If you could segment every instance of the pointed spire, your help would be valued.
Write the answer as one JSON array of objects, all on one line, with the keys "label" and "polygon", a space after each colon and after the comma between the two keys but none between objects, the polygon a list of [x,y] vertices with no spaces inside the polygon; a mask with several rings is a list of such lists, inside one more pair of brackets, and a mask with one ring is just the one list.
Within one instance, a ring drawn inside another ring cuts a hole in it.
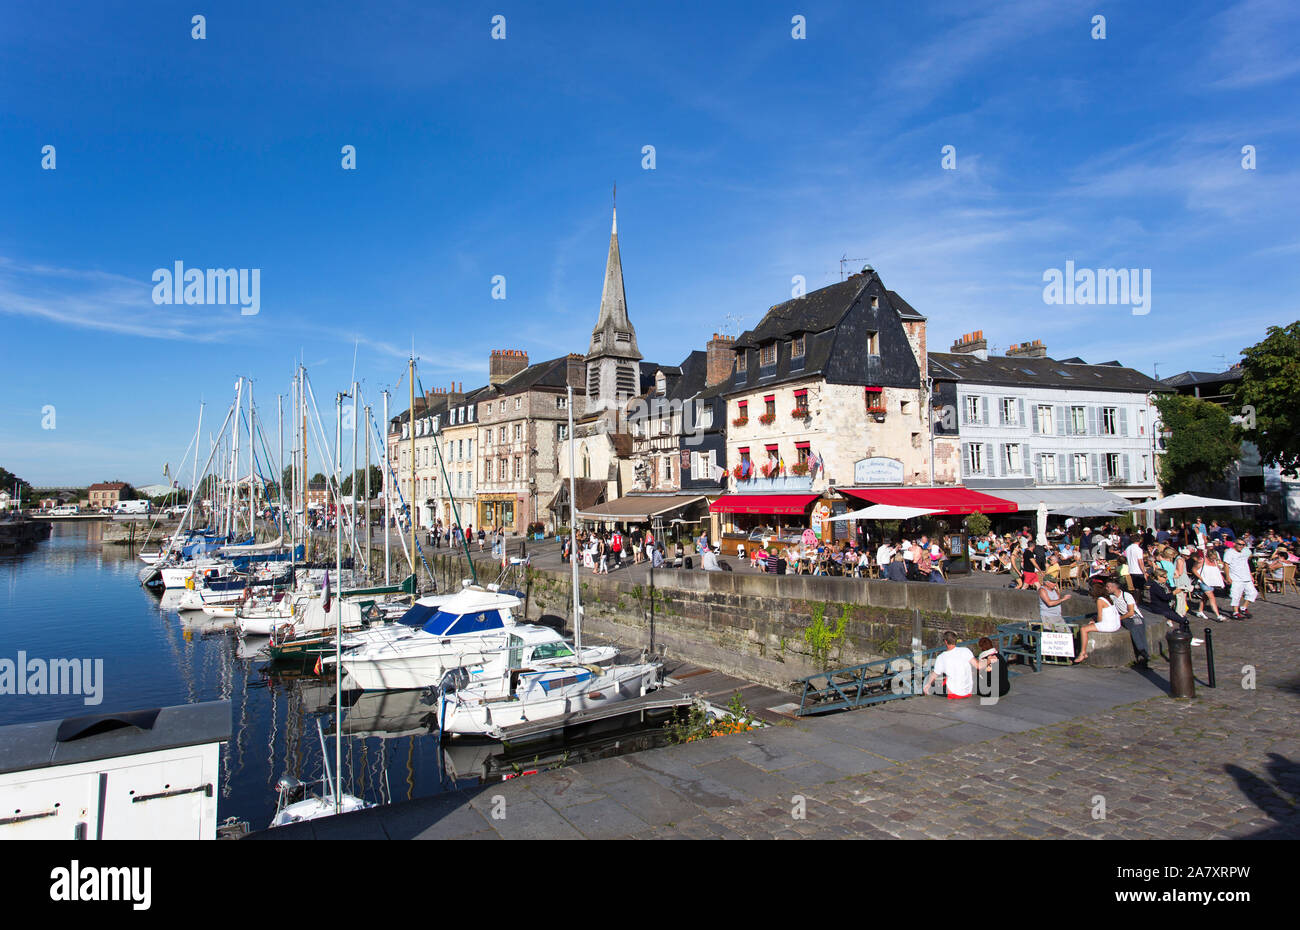
[{"label": "pointed spire", "polygon": [[612,356],[628,359],[642,359],[637,344],[635,331],[628,316],[622,271],[617,229],[617,216],[615,207],[611,231],[611,235],[598,321],[594,328],[588,356]]}]

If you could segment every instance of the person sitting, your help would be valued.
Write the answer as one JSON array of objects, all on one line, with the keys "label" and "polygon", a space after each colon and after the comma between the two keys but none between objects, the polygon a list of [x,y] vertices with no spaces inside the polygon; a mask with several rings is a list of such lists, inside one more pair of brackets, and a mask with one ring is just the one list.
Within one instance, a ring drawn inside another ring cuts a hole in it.
[{"label": "person sitting", "polygon": [[[976,660],[976,691],[983,697],[1004,697],[1010,690],[1008,663],[1004,660],[993,641],[987,637],[982,637],[978,642],[979,654]],[[994,675],[996,675],[996,692],[994,692]]]},{"label": "person sitting", "polygon": [[1058,587],[1057,580],[1051,576],[1046,576],[1043,580],[1038,592],[1040,603],[1040,619],[1045,629],[1050,626],[1056,630],[1066,625],[1061,610],[1061,605],[1071,598],[1070,594],[1061,592]]},{"label": "person sitting", "polygon": [[906,563],[901,552],[896,551],[888,565],[886,565],[882,573],[882,577],[887,580],[898,581],[908,581],[907,574]]},{"label": "person sitting", "polygon": [[931,686],[940,678],[944,679],[947,699],[956,700],[970,697],[974,689],[974,673],[978,665],[976,658],[967,647],[958,645],[958,639],[955,633],[947,630],[943,635],[945,650],[935,661],[934,665],[923,685],[923,694],[929,695]]},{"label": "person sitting", "polygon": [[662,568],[665,563],[664,551],[662,545],[656,545],[651,550],[651,563],[653,568]]},{"label": "person sitting", "polygon": [[[1120,614],[1115,604],[1107,597],[1103,595],[1096,599],[1097,619],[1084,624],[1080,631],[1081,638],[1079,655],[1074,659],[1074,664],[1080,664],[1087,658],[1090,634],[1095,632],[1102,633],[1109,633],[1121,630]],[[1107,579],[1107,586],[1117,583],[1112,579]]]},{"label": "person sitting", "polygon": [[1287,550],[1283,547],[1278,546],[1273,552],[1266,565],[1268,574],[1265,580],[1266,590],[1273,591],[1281,591],[1281,585],[1285,572],[1285,568],[1289,563]]}]

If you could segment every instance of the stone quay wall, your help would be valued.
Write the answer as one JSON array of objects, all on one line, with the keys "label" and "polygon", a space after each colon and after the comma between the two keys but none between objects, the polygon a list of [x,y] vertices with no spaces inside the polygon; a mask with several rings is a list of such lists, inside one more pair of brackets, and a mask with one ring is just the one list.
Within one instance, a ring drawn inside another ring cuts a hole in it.
[{"label": "stone quay wall", "polygon": [[[797,679],[825,670],[897,655],[910,649],[914,618],[919,611],[924,647],[940,646],[943,631],[952,630],[965,640],[992,632],[1001,622],[1038,620],[1038,599],[1032,591],[804,575],[767,575],[664,569],[654,572],[654,586],[623,579],[619,573],[596,575],[580,570],[579,579],[585,631],[611,639],[626,647],[649,649],[771,687],[790,688]],[[568,572],[529,568],[524,586],[528,620],[557,619],[571,632],[572,579]],[[431,561],[443,590],[454,590],[466,573],[464,556],[435,555]],[[496,577],[495,563],[477,560],[481,582]]]}]

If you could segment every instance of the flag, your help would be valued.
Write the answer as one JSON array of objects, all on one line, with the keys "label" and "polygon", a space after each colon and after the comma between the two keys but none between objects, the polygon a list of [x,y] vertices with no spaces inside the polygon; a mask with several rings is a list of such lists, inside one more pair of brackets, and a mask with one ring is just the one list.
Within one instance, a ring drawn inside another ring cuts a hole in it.
[{"label": "flag", "polygon": [[324,576],[324,609],[327,615],[330,608],[330,577],[327,569]]}]

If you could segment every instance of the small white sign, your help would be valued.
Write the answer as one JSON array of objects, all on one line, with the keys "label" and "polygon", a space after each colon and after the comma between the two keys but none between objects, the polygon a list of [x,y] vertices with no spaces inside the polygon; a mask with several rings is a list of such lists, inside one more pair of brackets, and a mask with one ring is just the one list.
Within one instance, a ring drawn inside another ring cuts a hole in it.
[{"label": "small white sign", "polygon": [[901,460],[883,457],[875,457],[858,460],[854,465],[854,484],[902,484],[904,477],[904,466]]},{"label": "small white sign", "polygon": [[1072,633],[1042,631],[1040,643],[1042,655],[1049,656],[1071,658],[1075,657],[1075,647]]}]

